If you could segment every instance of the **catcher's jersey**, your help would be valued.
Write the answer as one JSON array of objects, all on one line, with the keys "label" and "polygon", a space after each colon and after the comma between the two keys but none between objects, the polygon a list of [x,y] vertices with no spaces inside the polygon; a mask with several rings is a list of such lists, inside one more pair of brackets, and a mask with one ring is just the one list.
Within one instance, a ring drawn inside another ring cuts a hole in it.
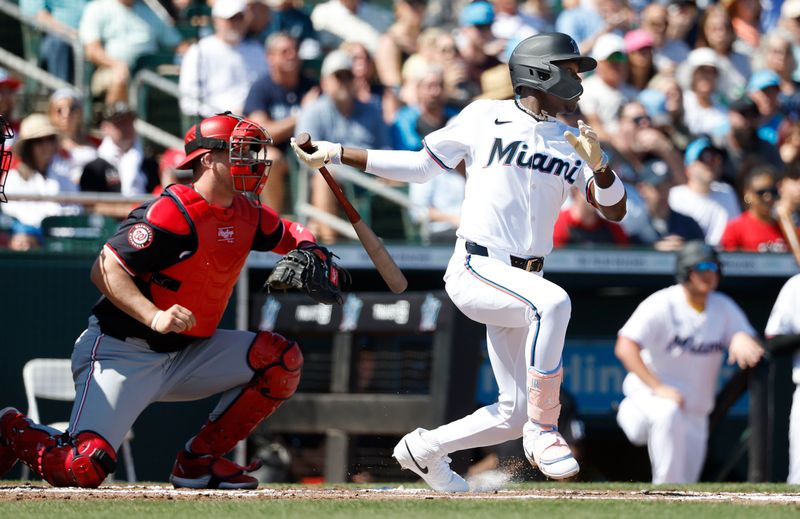
[{"label": "catcher's jersey", "polygon": [[[707,414],[713,408],[716,386],[723,355],[735,334],[742,331],[754,337],[755,333],[744,313],[734,301],[725,294],[713,292],[709,295],[704,312],[698,312],[688,304],[683,287],[677,284],[658,291],[651,295],[640,304],[618,334],[632,340],[642,347],[641,357],[645,365],[664,383],[678,389],[685,398],[685,406],[688,411]],[[628,396],[637,392],[651,390],[635,375],[629,372],[623,384],[623,392]]]},{"label": "catcher's jersey", "polygon": [[537,121],[513,101],[478,100],[470,104],[445,127],[430,134],[423,141],[424,148],[439,165],[447,169],[455,168],[463,159],[466,166],[467,179],[458,237],[519,256],[544,256],[552,250],[554,224],[572,185],[584,193],[592,172],[562,135],[566,131],[578,131],[554,119]]},{"label": "catcher's jersey", "polygon": [[[782,288],[771,312],[764,334],[768,337],[779,335],[789,335],[800,334],[800,274],[797,274],[788,280]],[[800,351],[794,355],[793,379],[796,384],[800,384]]]}]

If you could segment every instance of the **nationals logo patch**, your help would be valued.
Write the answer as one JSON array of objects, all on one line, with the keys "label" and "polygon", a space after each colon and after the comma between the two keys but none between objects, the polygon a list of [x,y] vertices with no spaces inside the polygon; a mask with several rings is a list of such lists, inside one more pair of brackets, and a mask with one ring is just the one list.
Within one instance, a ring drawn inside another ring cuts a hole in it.
[{"label": "nationals logo patch", "polygon": [[129,244],[136,249],[143,249],[149,246],[153,240],[153,231],[151,227],[143,223],[137,223],[129,229],[128,238]]}]

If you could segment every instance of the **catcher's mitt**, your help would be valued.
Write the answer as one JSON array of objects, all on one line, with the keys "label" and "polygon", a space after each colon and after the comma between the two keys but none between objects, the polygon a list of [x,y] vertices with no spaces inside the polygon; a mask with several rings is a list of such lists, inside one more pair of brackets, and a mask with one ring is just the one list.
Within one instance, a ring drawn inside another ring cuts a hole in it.
[{"label": "catcher's mitt", "polygon": [[316,302],[324,304],[343,303],[340,283],[349,281],[349,274],[331,260],[336,256],[324,247],[317,245],[309,245],[289,251],[277,264],[265,283],[265,287],[271,290],[284,290],[293,288],[305,291]]}]

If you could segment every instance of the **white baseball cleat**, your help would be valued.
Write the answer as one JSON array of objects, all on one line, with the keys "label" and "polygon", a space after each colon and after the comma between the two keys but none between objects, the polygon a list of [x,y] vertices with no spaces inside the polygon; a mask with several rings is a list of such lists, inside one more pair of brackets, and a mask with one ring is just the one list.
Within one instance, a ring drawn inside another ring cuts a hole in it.
[{"label": "white baseball cleat", "polygon": [[569,478],[577,474],[580,469],[569,447],[560,433],[555,429],[543,431],[532,431],[523,436],[523,446],[526,457],[531,464],[536,467],[547,477],[558,480]]},{"label": "white baseball cleat", "polygon": [[426,431],[421,427],[404,436],[394,448],[393,456],[404,469],[411,470],[422,478],[432,489],[442,492],[469,492],[469,486],[465,480],[450,468],[451,459],[447,456],[436,451],[429,443],[422,439],[421,433]]}]

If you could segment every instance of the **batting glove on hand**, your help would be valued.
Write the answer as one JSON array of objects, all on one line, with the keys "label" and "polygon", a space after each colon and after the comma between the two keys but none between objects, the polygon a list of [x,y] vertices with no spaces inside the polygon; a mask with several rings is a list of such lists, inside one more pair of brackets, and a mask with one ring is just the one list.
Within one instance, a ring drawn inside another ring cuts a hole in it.
[{"label": "batting glove on hand", "polygon": [[342,145],[338,143],[333,143],[325,141],[314,141],[315,151],[311,153],[302,150],[296,143],[294,138],[291,138],[290,144],[299,159],[313,169],[318,169],[330,163],[335,164],[341,164],[341,157],[343,149]]},{"label": "batting glove on hand", "polygon": [[579,136],[576,137],[571,131],[564,132],[564,137],[572,146],[589,167],[594,171],[600,170],[606,166],[608,161],[606,154],[602,150],[596,132],[589,126],[579,119],[578,124]]}]

